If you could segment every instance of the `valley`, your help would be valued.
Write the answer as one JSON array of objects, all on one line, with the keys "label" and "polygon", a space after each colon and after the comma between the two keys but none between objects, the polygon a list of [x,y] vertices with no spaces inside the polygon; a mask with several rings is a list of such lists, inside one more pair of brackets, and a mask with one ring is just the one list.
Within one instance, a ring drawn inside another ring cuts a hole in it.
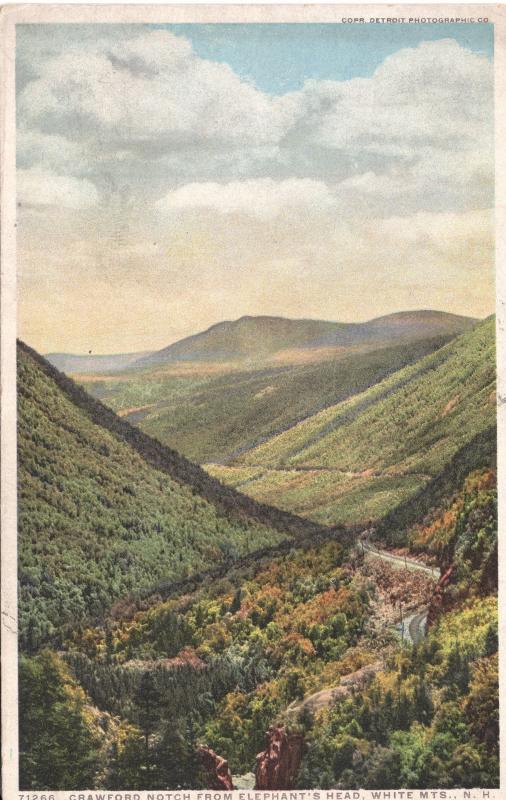
[{"label": "valley", "polygon": [[319,533],[319,526],[259,504],[219,484],[197,466],[124,423],[24,345],[18,345],[18,448],[20,464],[19,521],[20,551],[19,558],[21,645],[32,651],[77,619],[101,616],[116,599],[154,587],[159,580],[178,580],[204,568],[292,537]]},{"label": "valley", "polygon": [[[232,788],[401,788],[498,785],[497,658],[497,494],[495,472],[495,367],[494,322],[492,318],[441,335],[417,338],[399,345],[388,340],[329,357],[329,336],[337,337],[336,328],[318,328],[318,355],[273,368],[265,362],[279,354],[279,325],[271,325],[258,361],[247,366],[250,327],[224,348],[224,329],[171,350],[118,373],[78,373],[76,383],[22,343],[18,355],[20,493],[21,773],[23,788]],[[284,326],[285,353],[301,347],[300,326]],[[197,446],[203,468],[185,457]],[[172,448],[179,430],[184,455]]]},{"label": "valley", "polygon": [[439,349],[442,345],[474,326],[477,321],[436,312],[408,312],[392,315],[359,325],[275,318],[243,318],[233,323],[224,323],[173,345],[121,372],[99,374],[70,372],[87,391],[146,432],[195,461],[225,463],[308,417],[364,391],[400,369]]},{"label": "valley", "polygon": [[[230,776],[257,773],[255,787],[260,788],[270,737],[279,737],[288,747],[303,741],[297,766],[288,784],[269,784],[269,788],[309,787],[318,785],[366,788],[436,786],[444,779],[463,785],[494,785],[497,756],[494,715],[478,712],[478,706],[496,703],[496,598],[490,556],[494,548],[494,476],[484,469],[470,476],[461,492],[434,515],[431,525],[413,530],[413,539],[427,538],[429,529],[438,529],[436,552],[442,545],[455,568],[440,608],[432,568],[413,567],[414,556],[393,564],[390,557],[331,540],[318,546],[295,547],[281,557],[266,554],[248,565],[229,570],[226,576],[119,619],[109,616],[101,627],[76,626],[52,666],[65,688],[77,682],[85,690],[80,707],[83,721],[92,713],[108,720],[106,732],[87,727],[94,744],[95,764],[107,763],[106,786],[216,786],[216,775],[204,769],[197,753],[204,746],[227,761]],[[415,642],[399,632],[400,613],[405,626],[420,613],[420,605],[428,606],[428,635]],[[30,663],[47,670],[47,652],[22,661],[25,691],[33,691]],[[474,759],[473,772],[462,772],[463,754]],[[26,737],[37,709],[26,706]],[[443,744],[450,760],[440,757]],[[279,771],[286,778],[286,763]]]},{"label": "valley", "polygon": [[[77,375],[82,386],[132,424],[202,464],[212,476],[263,503],[276,506],[326,526],[338,524],[364,525],[382,519],[387,513],[421,494],[447,468],[452,459],[469,448],[471,441],[493,427],[495,410],[495,377],[494,320],[468,324],[451,319],[453,328],[444,327],[440,318],[434,328],[430,315],[423,330],[424,336],[440,331],[440,337],[421,338],[421,329],[400,315],[404,328],[397,319],[395,330],[403,342],[369,349],[345,352],[310,364],[294,364],[276,368],[204,359],[201,350],[195,351],[197,335],[178,348],[169,348],[157,365],[109,376]],[[227,329],[200,336],[208,345],[219,334],[221,343]],[[280,347],[287,339],[275,340],[271,331],[264,347]],[[242,328],[239,342],[243,350],[253,346]],[[226,354],[237,357],[240,349],[235,339]],[[187,356],[191,345],[196,361],[177,361]],[[204,354],[215,360],[218,351],[207,349]],[[454,339],[457,323],[464,332]],[[248,336],[255,319],[247,319]],[[402,427],[402,440],[394,433]],[[307,326],[297,333],[307,335]],[[355,340],[347,347],[358,348]]]},{"label": "valley", "polygon": [[6,537],[2,566],[6,663],[2,699],[4,736],[2,790],[6,800],[193,800],[237,800],[287,800],[379,798],[386,800],[496,800],[501,793],[499,702],[499,522],[498,415],[505,393],[498,385],[496,337],[504,335],[498,242],[501,164],[494,158],[495,76],[502,63],[501,8],[462,17],[389,17],[340,17],[340,7],[327,6],[216,8],[183,3],[158,7],[34,10],[21,4],[5,15],[7,91],[5,176],[12,189],[4,209],[2,360],[10,380],[2,388],[3,521]]},{"label": "valley", "polygon": [[328,525],[339,522],[366,524],[368,520],[378,521],[387,512],[421,492],[431,479],[445,471],[451,459],[475,437],[491,426],[495,412],[495,369],[494,320],[486,320],[454,341],[383,379],[370,388],[307,418],[257,447],[239,455],[225,465],[207,465],[211,474],[260,500],[278,505]]}]

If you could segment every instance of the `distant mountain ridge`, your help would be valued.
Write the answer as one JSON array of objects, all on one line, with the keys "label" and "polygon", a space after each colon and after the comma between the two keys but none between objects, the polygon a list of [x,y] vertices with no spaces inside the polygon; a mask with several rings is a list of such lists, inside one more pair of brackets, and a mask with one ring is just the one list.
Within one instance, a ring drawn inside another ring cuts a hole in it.
[{"label": "distant mountain ridge", "polygon": [[140,359],[150,355],[152,351],[142,351],[133,353],[99,355],[89,354],[73,354],[58,352],[46,354],[45,357],[51,364],[59,370],[66,373],[80,373],[84,374],[120,371],[133,365]]},{"label": "distant mountain ridge", "polygon": [[136,363],[140,366],[193,360],[210,361],[255,359],[294,349],[341,348],[369,345],[391,344],[439,335],[459,335],[473,326],[478,320],[439,311],[423,310],[394,313],[362,323],[345,323],[306,319],[291,319],[273,316],[244,316],[236,320],[217,323],[206,330],[178,341],[160,350],[140,358]]},{"label": "distant mountain ridge", "polygon": [[54,367],[67,374],[98,374],[154,365],[187,361],[209,362],[214,361],[251,361],[271,358],[283,353],[325,350],[386,346],[437,336],[457,336],[472,327],[478,320],[441,311],[423,310],[398,312],[360,323],[346,323],[308,319],[293,319],[275,316],[243,316],[236,320],[226,320],[175,342],[159,350],[100,355],[53,352],[44,355]]}]

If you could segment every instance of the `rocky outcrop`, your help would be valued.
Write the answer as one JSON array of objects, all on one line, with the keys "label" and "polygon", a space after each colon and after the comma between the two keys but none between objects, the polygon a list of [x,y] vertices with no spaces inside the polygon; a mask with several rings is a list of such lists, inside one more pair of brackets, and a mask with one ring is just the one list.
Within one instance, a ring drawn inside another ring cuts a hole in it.
[{"label": "rocky outcrop", "polygon": [[218,790],[233,790],[234,787],[228,763],[225,759],[206,746],[199,746],[198,751],[204,770],[207,774],[207,783],[206,788]]},{"label": "rocky outcrop", "polygon": [[446,606],[445,599],[446,595],[445,594],[447,587],[450,585],[452,576],[455,569],[454,565],[450,564],[442,574],[437,583],[428,609],[427,620],[427,628],[429,628],[439,617],[444,611]]},{"label": "rocky outcrop", "polygon": [[338,686],[321,690],[301,700],[294,701],[286,710],[290,720],[295,720],[302,710],[307,710],[313,714],[323,708],[327,708],[337,702],[346,698],[354,692],[362,690],[374,679],[375,675],[385,666],[381,660],[367,665],[357,670],[342,677]]},{"label": "rocky outcrop", "polygon": [[271,727],[267,733],[267,743],[266,750],[258,754],[255,777],[255,789],[269,790],[280,789],[290,789],[294,787],[302,757],[303,747],[303,735],[294,733],[290,733],[283,727]]}]

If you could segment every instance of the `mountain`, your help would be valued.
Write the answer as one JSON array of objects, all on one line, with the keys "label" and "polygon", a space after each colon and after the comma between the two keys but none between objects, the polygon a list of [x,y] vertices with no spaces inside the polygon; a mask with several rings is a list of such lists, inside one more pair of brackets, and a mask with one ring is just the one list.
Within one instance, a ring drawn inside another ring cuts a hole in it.
[{"label": "mountain", "polygon": [[108,376],[80,376],[79,380],[88,391],[130,422],[191,459],[200,462],[225,462],[235,455],[255,446],[307,417],[368,388],[397,370],[416,361],[447,343],[451,337],[439,336],[362,352],[344,353],[333,358],[308,364],[215,370],[215,364],[202,363],[186,372],[187,364],[173,364]]},{"label": "mountain", "polygon": [[[23,790],[83,788],[115,791],[127,785],[137,789],[206,789],[249,781],[257,763],[255,786],[269,789],[398,786],[497,787],[499,783],[497,576],[497,496],[495,474],[494,320],[490,319],[370,388],[296,425],[220,470],[238,473],[246,490],[265,479],[268,492],[288,508],[301,504],[301,486],[309,515],[380,517],[373,547],[361,548],[353,530],[346,536],[256,502],[217,483],[200,468],[129,425],[21,343],[18,353],[20,500],[19,513],[20,642],[23,650],[20,660],[20,782]],[[381,538],[404,545],[403,558],[381,549]]]},{"label": "mountain", "polygon": [[50,353],[44,356],[51,364],[61,371],[68,374],[77,373],[97,373],[121,371],[135,364],[140,358],[144,358],[150,355],[150,351],[132,353],[104,355],[82,355],[63,353]]},{"label": "mountain", "polygon": [[279,317],[257,316],[246,316],[234,321],[224,321],[214,325],[205,331],[192,335],[146,357],[139,359],[139,364],[149,364],[196,360],[215,361],[245,359],[254,359],[267,356],[283,349],[305,347],[312,343],[326,342],[335,330],[336,323],[314,320],[292,320]]},{"label": "mountain", "polygon": [[275,509],[268,508],[218,483],[196,465],[132,427],[86,393],[26,345],[18,343],[19,564],[21,646],[31,651],[73,622],[99,618],[116,601],[130,594],[138,596],[164,582],[176,581],[220,563],[228,563],[252,551],[271,546],[294,537],[317,535],[321,527]]},{"label": "mountain", "polygon": [[[443,476],[453,459],[477,437],[494,427],[496,418],[495,372],[495,318],[489,318],[435,352],[400,370],[365,391],[321,411],[237,458],[227,467],[209,467],[211,473],[254,497],[327,524],[379,520],[388,512],[418,494],[437,476]],[[472,451],[466,462],[469,470],[483,465],[472,463]],[[485,451],[496,445],[492,434]]]},{"label": "mountain", "polygon": [[[137,364],[142,366],[183,361],[216,361],[259,360],[286,352],[287,358],[290,358],[290,351],[330,349],[405,342],[437,335],[457,335],[472,326],[477,320],[436,311],[410,311],[387,315],[365,323],[343,323],[304,319],[297,320],[267,316],[244,316],[237,320],[220,322],[205,331],[186,338],[139,359]],[[291,358],[300,358],[300,353],[291,353]]]}]

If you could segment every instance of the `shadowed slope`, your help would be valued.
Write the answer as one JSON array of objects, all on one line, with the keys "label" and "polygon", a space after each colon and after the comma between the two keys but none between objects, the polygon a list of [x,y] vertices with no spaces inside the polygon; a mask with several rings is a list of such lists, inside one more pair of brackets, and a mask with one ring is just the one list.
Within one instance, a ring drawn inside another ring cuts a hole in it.
[{"label": "shadowed slope", "polygon": [[476,437],[495,426],[495,320],[490,318],[434,353],[399,371],[362,393],[328,408],[237,458],[229,467],[210,467],[213,473],[255,497],[328,524],[376,520],[421,491],[426,484],[444,471],[456,454]]},{"label": "shadowed slope", "polygon": [[116,600],[128,593],[138,593],[160,580],[176,580],[213,565],[277,543],[286,538],[317,534],[322,528],[276,509],[270,509],[218,483],[197,466],[135,429],[92,398],[30,348],[20,343],[18,347],[18,388],[20,623],[22,646],[33,650],[68,622],[99,616]]}]

